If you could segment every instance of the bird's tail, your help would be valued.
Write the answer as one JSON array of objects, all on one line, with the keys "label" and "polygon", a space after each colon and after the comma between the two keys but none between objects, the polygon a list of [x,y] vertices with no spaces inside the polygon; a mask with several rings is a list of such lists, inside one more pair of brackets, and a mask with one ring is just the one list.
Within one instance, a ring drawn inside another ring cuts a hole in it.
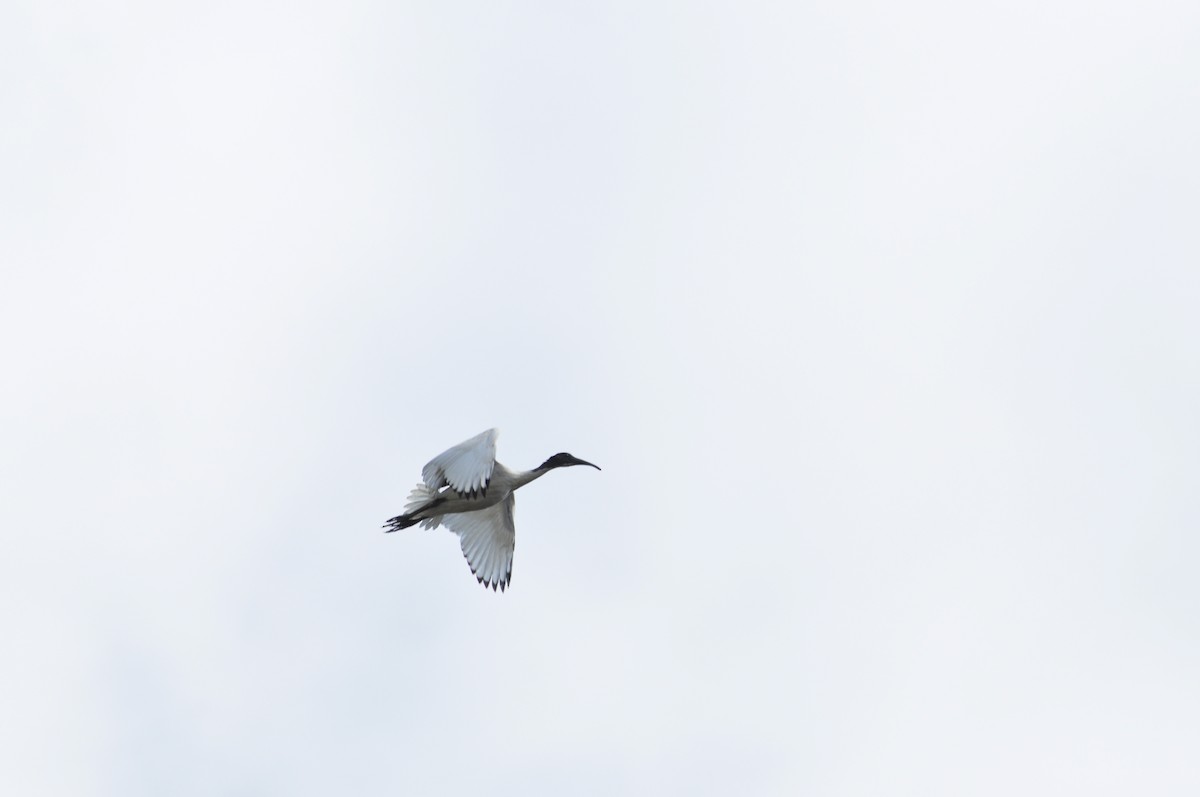
[{"label": "bird's tail", "polygon": [[411,492],[408,497],[404,514],[395,517],[387,521],[384,526],[387,533],[406,528],[419,523],[426,528],[433,528],[441,523],[441,515],[431,515],[428,511],[447,500],[439,495],[439,491],[424,484],[418,484]]}]

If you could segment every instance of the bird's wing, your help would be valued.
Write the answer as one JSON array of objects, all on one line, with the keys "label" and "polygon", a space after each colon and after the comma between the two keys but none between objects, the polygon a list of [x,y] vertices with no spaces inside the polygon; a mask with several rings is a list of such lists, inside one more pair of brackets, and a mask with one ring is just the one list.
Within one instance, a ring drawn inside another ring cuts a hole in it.
[{"label": "bird's wing", "polygon": [[495,449],[499,429],[493,428],[455,446],[431,460],[422,471],[423,480],[430,488],[439,489],[447,485],[463,495],[484,491],[491,479],[495,463]]},{"label": "bird's wing", "polygon": [[510,583],[515,540],[514,510],[515,504],[514,496],[511,492],[506,499],[486,509],[471,512],[442,515],[442,524],[459,536],[463,553],[473,573],[481,584],[503,591]]}]

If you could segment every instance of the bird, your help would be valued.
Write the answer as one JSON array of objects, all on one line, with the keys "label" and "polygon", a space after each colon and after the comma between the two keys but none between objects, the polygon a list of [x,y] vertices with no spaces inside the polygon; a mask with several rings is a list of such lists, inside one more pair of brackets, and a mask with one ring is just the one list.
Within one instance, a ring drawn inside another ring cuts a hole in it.
[{"label": "bird", "polygon": [[516,490],[558,468],[583,465],[601,470],[598,466],[564,452],[555,454],[530,471],[512,471],[496,461],[495,454],[499,431],[493,427],[451,448],[429,461],[422,470],[422,482],[409,493],[404,513],[388,520],[383,527],[388,534],[417,524],[430,530],[442,525],[458,536],[464,557],[480,584],[502,592],[510,585],[515,538],[514,511]]}]

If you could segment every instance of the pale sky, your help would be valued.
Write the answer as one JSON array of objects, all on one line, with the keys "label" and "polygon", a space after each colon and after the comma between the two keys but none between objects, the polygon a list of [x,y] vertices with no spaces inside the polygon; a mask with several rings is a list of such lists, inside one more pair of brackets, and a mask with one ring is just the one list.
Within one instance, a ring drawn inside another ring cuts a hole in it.
[{"label": "pale sky", "polygon": [[[1196,2],[759,3],[15,2],[0,6],[0,629],[0,793],[18,795],[920,795],[1196,795],[1200,788],[1200,34]],[[491,426],[500,426],[499,461],[523,469],[565,450],[604,468],[558,470],[519,493],[513,587],[503,595],[478,587],[447,530],[381,533],[433,455]]]}]

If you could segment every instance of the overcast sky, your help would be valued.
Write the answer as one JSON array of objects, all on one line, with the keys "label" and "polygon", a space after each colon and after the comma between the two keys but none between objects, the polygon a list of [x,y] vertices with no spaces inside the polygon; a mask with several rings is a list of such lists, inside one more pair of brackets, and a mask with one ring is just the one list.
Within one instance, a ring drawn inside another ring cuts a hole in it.
[{"label": "overcast sky", "polygon": [[[16,795],[1104,795],[1200,793],[1200,16],[1196,2],[625,3],[445,2],[9,2],[0,12],[0,792]],[[501,427],[500,461],[522,469],[566,450],[604,468],[560,470],[520,492],[513,587],[504,595],[479,588],[448,531],[381,532],[433,455],[491,426]]]}]

